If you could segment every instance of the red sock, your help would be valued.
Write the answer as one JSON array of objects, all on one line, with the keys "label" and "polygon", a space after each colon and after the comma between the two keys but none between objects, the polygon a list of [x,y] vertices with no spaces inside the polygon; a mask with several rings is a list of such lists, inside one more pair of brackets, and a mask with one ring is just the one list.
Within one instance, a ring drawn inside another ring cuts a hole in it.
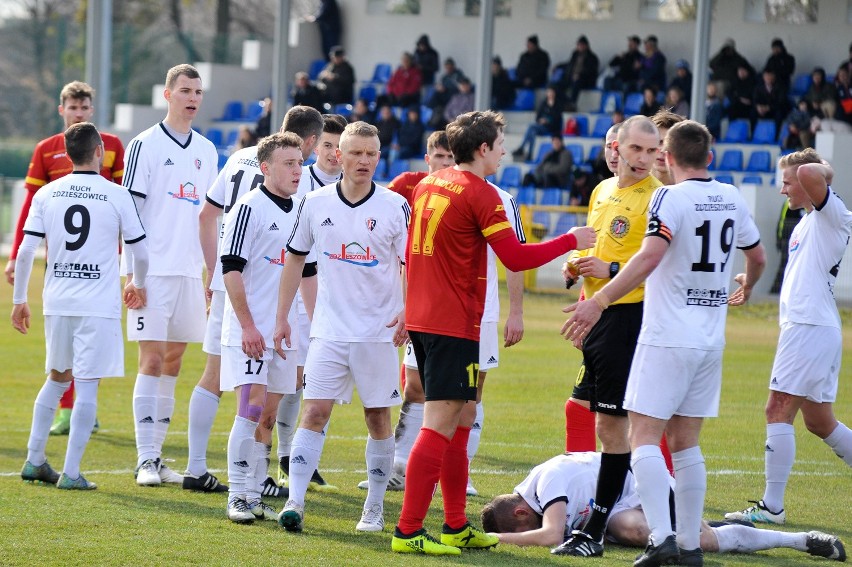
[{"label": "red sock", "polygon": [[63,395],[60,399],[59,408],[62,409],[73,409],[74,397],[74,382],[72,379],[70,386]]},{"label": "red sock", "polygon": [[566,426],[566,452],[575,452],[596,451],[595,415],[587,408],[569,399],[565,404]]},{"label": "red sock", "polygon": [[467,452],[468,440],[471,428],[467,427],[458,427],[444,455],[440,479],[444,508],[445,522],[451,529],[456,530],[461,528],[467,523],[466,510],[466,493],[469,463]]},{"label": "red sock", "polygon": [[398,526],[399,530],[405,534],[410,534],[422,528],[430,504],[439,480],[445,452],[450,444],[450,440],[433,430],[422,427],[410,453],[406,469],[406,484],[403,499],[403,504]]},{"label": "red sock", "polygon": [[670,475],[674,476],[673,463],[671,453],[668,447],[667,443],[667,439],[664,433],[661,440],[660,447],[664,459]]}]

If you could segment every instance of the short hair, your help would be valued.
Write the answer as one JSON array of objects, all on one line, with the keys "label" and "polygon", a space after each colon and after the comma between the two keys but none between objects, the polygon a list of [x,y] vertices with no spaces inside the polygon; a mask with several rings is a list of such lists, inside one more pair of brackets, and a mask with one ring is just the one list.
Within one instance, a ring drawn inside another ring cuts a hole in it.
[{"label": "short hair", "polygon": [[807,148],[782,156],[779,160],[779,168],[784,169],[790,167],[796,167],[811,163],[821,163],[823,160],[813,148]]},{"label": "short hair", "polygon": [[378,130],[375,126],[363,121],[356,121],[347,125],[341,135],[340,146],[342,148],[345,142],[351,137],[376,138],[378,141]]},{"label": "short hair", "polygon": [[325,114],[323,117],[323,133],[336,134],[342,134],[348,123],[344,117],[338,114]]},{"label": "short hair", "polygon": [[166,88],[170,90],[174,88],[175,84],[180,76],[185,76],[191,79],[200,79],[200,75],[197,69],[193,66],[189,64],[179,64],[169,69],[166,76]]},{"label": "short hair", "polygon": [[667,109],[660,109],[655,114],[650,117],[651,120],[658,129],[670,129],[676,124],[687,119]]},{"label": "short hair", "polygon": [[485,505],[481,513],[481,523],[483,531],[487,533],[512,533],[516,531],[519,525],[518,520],[514,513],[515,507],[523,500],[521,496],[515,492],[511,494],[504,494],[496,496],[492,501]]},{"label": "short hair", "polygon": [[427,153],[432,153],[437,148],[442,148],[449,151],[450,149],[449,142],[447,136],[446,131],[442,130],[437,130],[432,132],[427,139]]},{"label": "short hair", "polygon": [[458,116],[455,120],[447,125],[446,130],[449,146],[457,164],[474,162],[475,151],[485,142],[491,149],[499,134],[505,127],[505,120],[501,114],[491,110],[469,112]]},{"label": "short hair", "polygon": [[64,85],[60,93],[60,104],[64,106],[67,99],[81,100],[87,98],[93,100],[95,95],[95,89],[86,83],[81,81],[73,81]]},{"label": "short hair", "polygon": [[647,117],[640,115],[635,115],[622,122],[617,134],[617,139],[619,144],[623,144],[628,135],[635,129],[644,133],[653,134],[659,137],[659,132],[653,122]]},{"label": "short hair", "polygon": [[302,105],[296,105],[289,109],[284,118],[281,129],[282,131],[295,133],[304,140],[312,136],[320,137],[325,124],[321,113],[313,107]]},{"label": "short hair", "polygon": [[623,122],[619,122],[621,123],[616,123],[611,126],[608,130],[605,136],[605,140],[611,136],[617,139],[617,135],[623,124]]},{"label": "short hair", "polygon": [[297,134],[290,132],[278,132],[263,138],[257,143],[257,159],[258,163],[268,162],[276,149],[294,148],[299,150],[301,157],[301,150],[302,140]]},{"label": "short hair", "polygon": [[94,124],[87,122],[82,122],[71,125],[65,132],[64,135],[66,154],[74,165],[80,165],[88,163],[93,157],[96,147],[102,144],[102,140],[100,134]]},{"label": "short hair", "polygon": [[674,125],[668,132],[665,139],[665,148],[673,157],[676,163],[681,167],[692,169],[702,169],[706,167],[712,141],[712,136],[706,126],[692,120],[685,120]]}]

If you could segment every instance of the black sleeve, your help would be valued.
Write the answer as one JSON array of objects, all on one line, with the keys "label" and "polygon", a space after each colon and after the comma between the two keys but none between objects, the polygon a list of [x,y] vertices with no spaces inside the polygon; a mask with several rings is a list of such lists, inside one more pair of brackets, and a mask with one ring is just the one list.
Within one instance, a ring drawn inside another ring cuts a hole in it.
[{"label": "black sleeve", "polygon": [[247,262],[246,260],[239,256],[233,255],[222,255],[220,259],[221,259],[223,275],[233,271],[242,272]]},{"label": "black sleeve", "polygon": [[302,276],[303,278],[316,276],[318,272],[317,267],[317,262],[305,263],[303,269]]}]

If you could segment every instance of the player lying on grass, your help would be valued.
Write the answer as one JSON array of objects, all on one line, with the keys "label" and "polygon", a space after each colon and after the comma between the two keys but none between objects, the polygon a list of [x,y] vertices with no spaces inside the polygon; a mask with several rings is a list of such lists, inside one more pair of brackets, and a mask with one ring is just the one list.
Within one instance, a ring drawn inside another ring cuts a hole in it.
[{"label": "player lying on grass", "polygon": [[[559,455],[533,468],[524,480],[516,486],[512,494],[499,495],[484,507],[482,514],[483,529],[497,536],[501,542],[519,545],[557,546],[575,529],[581,529],[591,513],[590,502],[595,495],[600,459],[600,453],[587,452]],[[709,524],[705,521],[702,526],[700,545],[705,552],[728,552],[747,553],[776,548],[789,548],[839,561],[845,561],[846,555],[842,541],[836,536],[816,531],[804,532],[786,532],[758,529],[752,525],[719,523]],[[622,545],[642,548],[648,542],[649,530],[636,490],[633,474],[629,471],[621,496],[614,506],[607,525],[606,534],[609,540]]]}]

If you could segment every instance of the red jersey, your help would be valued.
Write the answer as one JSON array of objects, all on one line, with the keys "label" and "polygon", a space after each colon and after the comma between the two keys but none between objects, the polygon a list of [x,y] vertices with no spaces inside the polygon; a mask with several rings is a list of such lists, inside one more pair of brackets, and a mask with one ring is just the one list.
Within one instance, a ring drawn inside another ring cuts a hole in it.
[{"label": "red jersey", "polygon": [[387,188],[395,192],[403,197],[408,201],[409,207],[413,209],[414,203],[414,190],[418,183],[429,174],[425,171],[417,171],[415,172],[405,172],[399,175],[388,184]]},{"label": "red jersey", "polygon": [[[10,258],[15,259],[23,237],[23,226],[28,215],[33,196],[40,188],[50,182],[65,176],[71,173],[73,166],[65,151],[64,140],[64,133],[60,133],[43,140],[37,144],[27,171],[25,182],[26,193],[15,231],[15,236]],[[101,133],[105,151],[102,168],[100,172],[103,177],[118,184],[122,182],[124,166],[124,148],[119,138],[111,134]]]},{"label": "red jersey", "polygon": [[484,309],[487,273],[487,243],[512,237],[514,232],[507,218],[502,201],[493,187],[475,174],[448,168],[427,176],[415,188],[406,254],[408,281],[406,309],[406,328],[412,330],[479,341],[481,321]]}]

